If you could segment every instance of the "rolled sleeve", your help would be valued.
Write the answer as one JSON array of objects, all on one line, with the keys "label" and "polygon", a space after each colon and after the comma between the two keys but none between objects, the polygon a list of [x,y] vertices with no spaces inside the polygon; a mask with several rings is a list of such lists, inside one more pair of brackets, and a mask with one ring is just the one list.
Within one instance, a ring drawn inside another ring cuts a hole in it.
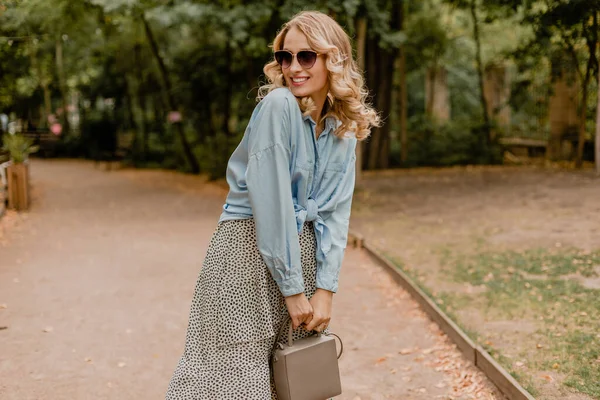
[{"label": "rolled sleeve", "polygon": [[290,163],[291,156],[290,143],[289,105],[286,98],[278,96],[265,97],[252,122],[248,148],[249,155],[246,178],[248,193],[256,228],[258,248],[282,294],[286,297],[304,292],[304,284],[302,276],[301,255],[291,188]]}]

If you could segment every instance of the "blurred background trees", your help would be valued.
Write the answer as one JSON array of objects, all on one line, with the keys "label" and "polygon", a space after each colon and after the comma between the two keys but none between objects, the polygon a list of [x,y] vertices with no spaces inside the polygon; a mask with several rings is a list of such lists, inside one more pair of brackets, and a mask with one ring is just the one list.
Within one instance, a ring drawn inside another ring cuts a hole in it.
[{"label": "blurred background trees", "polygon": [[499,163],[522,155],[545,154],[549,159],[593,160],[598,84],[598,16],[600,1],[434,0],[122,0],[12,0],[0,4],[0,112],[22,122],[21,130],[45,129],[58,122],[63,129],[56,155],[95,157],[112,142],[125,153],[128,161],[137,166],[175,168],[192,172],[208,172],[215,178],[224,174],[228,157],[239,141],[254,105],[264,65],[273,55],[269,46],[281,24],[302,9],[317,9],[329,13],[351,34],[372,95],[371,99],[386,121],[362,147],[362,167],[369,169],[426,165],[436,166],[478,163]]}]

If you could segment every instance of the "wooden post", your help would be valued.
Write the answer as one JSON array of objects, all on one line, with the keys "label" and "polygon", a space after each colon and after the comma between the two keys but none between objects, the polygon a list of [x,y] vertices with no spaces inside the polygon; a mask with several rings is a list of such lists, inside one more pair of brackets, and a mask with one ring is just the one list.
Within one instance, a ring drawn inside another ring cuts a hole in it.
[{"label": "wooden post", "polygon": [[14,209],[18,211],[23,211],[29,209],[29,168],[27,164],[23,163],[9,165],[6,170],[7,174],[8,188],[8,206],[10,209]]}]

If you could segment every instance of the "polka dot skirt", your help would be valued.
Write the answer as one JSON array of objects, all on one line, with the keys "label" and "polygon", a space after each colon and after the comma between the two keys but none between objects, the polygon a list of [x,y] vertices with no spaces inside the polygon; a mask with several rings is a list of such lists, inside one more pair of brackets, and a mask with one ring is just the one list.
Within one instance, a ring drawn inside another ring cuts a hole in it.
[{"label": "polka dot skirt", "polygon": [[[288,314],[283,298],[257,248],[254,219],[226,221],[219,223],[213,235],[201,270],[199,274],[192,302],[184,352],[169,384],[165,400],[268,400],[277,399],[274,389],[269,364],[277,333]],[[306,223],[300,236],[301,256],[306,297],[311,298],[316,289],[316,241],[312,223]],[[299,327],[293,334],[297,340],[310,334]]]}]

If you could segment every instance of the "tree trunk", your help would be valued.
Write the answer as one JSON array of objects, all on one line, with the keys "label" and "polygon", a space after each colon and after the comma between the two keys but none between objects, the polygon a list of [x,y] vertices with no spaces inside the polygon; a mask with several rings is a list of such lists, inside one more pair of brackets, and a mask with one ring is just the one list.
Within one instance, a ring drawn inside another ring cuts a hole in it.
[{"label": "tree trunk", "polygon": [[44,126],[48,126],[48,116],[53,113],[52,112],[51,93],[49,89],[48,82],[44,77],[41,81],[41,84],[44,96],[44,108],[45,112],[44,121]]},{"label": "tree trunk", "polygon": [[[388,118],[391,112],[392,79],[395,56],[395,52],[382,49],[379,45],[377,39],[371,39],[367,48],[369,68],[369,88],[376,88],[373,98],[376,109],[382,114],[384,118]],[[387,168],[389,161],[389,136],[390,128],[389,123],[384,123],[382,126],[373,130],[371,138],[366,149],[366,165],[368,169],[372,169]]]},{"label": "tree trunk", "polygon": [[[379,47],[376,39],[370,39],[367,48],[367,55],[369,67],[367,71],[369,78],[369,88],[373,95],[373,104],[379,112],[383,111],[380,107],[380,99],[383,95],[382,89],[385,90],[385,88],[380,88],[382,79],[381,72],[382,53]],[[369,140],[365,146],[365,157],[366,155],[365,165],[366,169],[372,170],[377,168],[377,158],[381,141],[381,132],[380,128],[376,128],[371,131],[371,135]],[[382,113],[386,117],[388,116]]]},{"label": "tree trunk", "polygon": [[[356,21],[356,41],[357,61],[360,73],[364,74],[365,70],[366,45],[367,23],[367,19],[363,16]],[[364,145],[364,141],[358,141],[356,149],[356,182],[355,186],[360,186],[362,179],[362,173]]]},{"label": "tree trunk", "polygon": [[583,155],[585,143],[586,122],[587,110],[587,103],[589,92],[589,82],[592,76],[592,71],[597,64],[596,53],[596,48],[598,41],[598,18],[595,12],[593,14],[593,26],[591,30],[590,35],[586,37],[586,41],[589,51],[589,56],[586,68],[585,78],[582,83],[582,101],[580,105],[579,126],[578,145],[577,150],[576,167],[580,169],[583,165]]},{"label": "tree trunk", "polygon": [[56,59],[56,63],[57,73],[59,80],[59,86],[61,94],[62,101],[63,115],[63,134],[68,134],[70,130],[69,122],[68,117],[68,103],[66,81],[64,70],[63,53],[62,39],[59,35],[56,39],[56,53],[55,51]]},{"label": "tree trunk", "polygon": [[[377,103],[378,108],[384,116],[391,116],[392,101],[392,85],[389,83],[393,81],[394,63],[396,56],[396,52],[386,51],[382,64],[384,68],[380,76],[380,85],[378,90],[379,96],[379,100]],[[379,148],[375,150],[376,160],[375,168],[382,169],[386,169],[389,167],[390,145],[390,135],[391,125],[388,119],[387,123],[376,129],[379,131]]]},{"label": "tree trunk", "polygon": [[585,81],[583,88],[582,97],[582,103],[580,104],[580,108],[578,134],[578,142],[576,160],[576,168],[581,168],[583,165],[583,152],[585,143],[586,121],[586,117],[588,94],[588,82],[589,80],[587,75]]},{"label": "tree trunk", "polygon": [[231,68],[231,55],[232,49],[229,40],[227,39],[224,56],[226,61],[227,71],[225,91],[223,101],[223,113],[222,130],[226,138],[229,138],[231,134],[229,127],[230,120],[231,116],[231,106],[233,86],[233,80]]},{"label": "tree trunk", "polygon": [[42,125],[47,127],[48,123],[48,116],[52,113],[51,100],[51,94],[49,88],[49,84],[48,80],[43,71],[43,70],[38,61],[37,54],[37,47],[32,40],[31,42],[30,57],[32,68],[37,75],[41,89],[42,87],[44,102],[42,117]]},{"label": "tree trunk", "polygon": [[145,80],[143,75],[143,71],[141,67],[142,63],[141,46],[140,42],[134,45],[134,57],[136,74],[135,81],[135,95],[136,99],[135,103],[135,107],[138,111],[139,119],[139,132],[135,132],[135,151],[141,153],[141,160],[146,160],[148,152],[147,150],[148,142],[147,136],[148,136],[149,125],[147,121],[146,108],[146,97],[144,91]]},{"label": "tree trunk", "polygon": [[[400,85],[399,106],[400,116],[399,114],[401,152],[400,157],[402,165],[406,164],[408,157],[408,147],[407,124],[407,100],[406,64],[405,47],[403,44],[399,49],[398,66]],[[399,29],[404,31],[404,21],[405,15],[404,0],[400,0],[397,8],[399,24]]]},{"label": "tree trunk", "polygon": [[433,67],[427,69],[426,74],[427,74],[426,81],[430,82],[428,87],[426,84],[426,88],[429,89],[427,92],[425,109],[425,113],[429,118],[433,118],[433,113],[435,101],[435,91],[437,78],[437,74],[438,70],[437,63],[435,63]]},{"label": "tree trunk", "polygon": [[154,118],[153,122],[156,127],[158,135],[159,135],[160,139],[164,141],[166,135],[165,126],[164,128],[165,114],[164,109],[162,106],[162,101],[161,96],[152,96],[151,99]]},{"label": "tree trunk", "polygon": [[[180,111],[177,102],[173,93],[171,81],[165,64],[160,54],[154,35],[143,13],[140,17],[142,23],[153,55],[158,64],[162,79],[164,84],[165,96],[170,111]],[[193,173],[197,173],[200,171],[199,164],[192,151],[191,147],[186,138],[182,122],[175,123],[177,132],[182,146],[185,157]]]},{"label": "tree trunk", "polygon": [[484,90],[484,81],[483,64],[481,52],[481,40],[479,30],[479,24],[476,7],[476,0],[471,0],[470,9],[473,22],[473,33],[476,46],[476,59],[478,79],[479,81],[481,106],[483,114],[484,126],[482,131],[485,136],[484,140],[487,146],[488,151],[491,143],[490,130],[490,117],[488,113],[488,108]]},{"label": "tree trunk", "polygon": [[133,132],[137,132],[138,128],[135,119],[134,106],[134,102],[132,93],[130,86],[129,79],[126,75],[124,80],[125,92],[125,96],[127,116],[127,122],[129,125],[129,129],[133,130]]},{"label": "tree trunk", "polygon": [[[597,107],[596,114],[597,112],[596,123],[595,146],[595,161],[596,173],[600,176],[600,92],[597,97]],[[597,78],[600,83],[600,67],[598,70],[598,74]]]}]

